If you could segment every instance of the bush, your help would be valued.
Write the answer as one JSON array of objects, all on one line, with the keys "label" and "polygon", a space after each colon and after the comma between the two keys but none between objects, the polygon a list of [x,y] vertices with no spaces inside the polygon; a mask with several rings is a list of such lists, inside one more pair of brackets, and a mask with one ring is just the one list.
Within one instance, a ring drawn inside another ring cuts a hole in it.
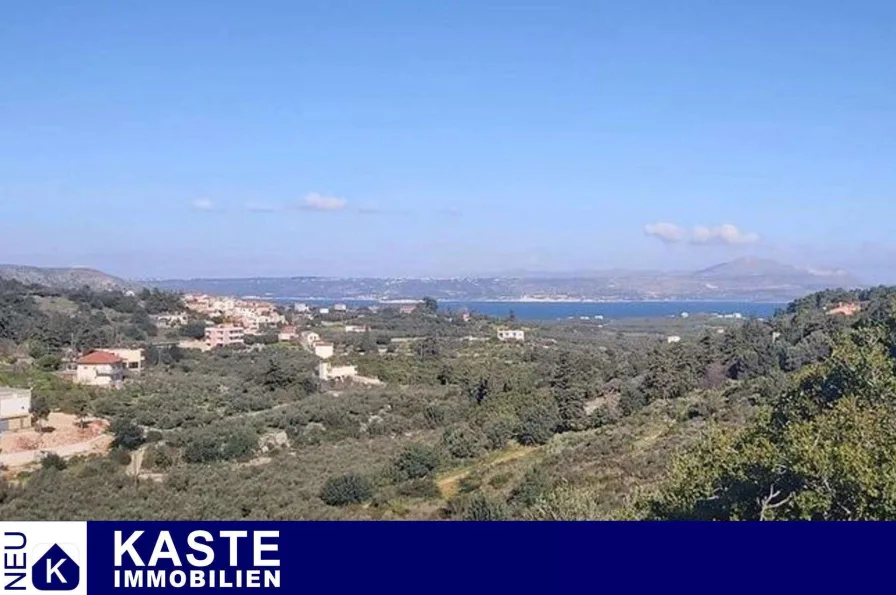
[{"label": "bush", "polygon": [[502,449],[513,436],[519,421],[511,417],[500,417],[490,421],[485,425],[484,432],[487,442],[488,447],[493,450]]},{"label": "bush", "polygon": [[480,495],[471,499],[464,512],[462,519],[472,521],[493,521],[506,520],[508,517],[507,507],[503,502]]},{"label": "bush", "polygon": [[174,464],[176,456],[176,451],[170,447],[162,444],[154,444],[146,449],[143,463],[144,467],[154,470],[166,470]]},{"label": "bush", "polygon": [[550,440],[554,433],[558,420],[557,412],[545,407],[537,406],[526,410],[521,416],[521,422],[517,434],[517,440],[524,445],[538,445],[545,444]]},{"label": "bush", "polygon": [[117,464],[122,466],[126,466],[130,464],[132,459],[130,452],[123,448],[119,447],[113,449],[109,454],[109,459]]},{"label": "bush", "polygon": [[41,465],[42,469],[51,469],[64,470],[67,466],[67,462],[61,457],[55,453],[47,453],[41,460]]},{"label": "bush", "polygon": [[413,444],[406,447],[395,459],[394,464],[402,479],[417,479],[426,477],[433,473],[438,467],[439,463],[438,454],[430,447],[420,444]]},{"label": "bush", "polygon": [[552,482],[546,473],[538,468],[531,468],[525,475],[520,483],[510,493],[509,501],[514,504],[518,504],[527,507],[531,506],[548,490],[552,487]]},{"label": "bush", "polygon": [[343,506],[351,504],[359,504],[368,500],[373,496],[373,486],[367,478],[357,473],[348,473],[343,475],[329,478],[321,490],[319,496],[324,503],[333,506]]},{"label": "bush", "polygon": [[400,484],[397,488],[398,494],[406,497],[410,497],[428,499],[434,499],[439,498],[441,494],[433,479],[426,478],[424,479],[418,479]]},{"label": "bush", "polygon": [[446,448],[451,455],[457,458],[473,458],[481,454],[483,450],[484,437],[481,432],[477,431],[467,425],[461,425],[444,431],[442,440]]}]

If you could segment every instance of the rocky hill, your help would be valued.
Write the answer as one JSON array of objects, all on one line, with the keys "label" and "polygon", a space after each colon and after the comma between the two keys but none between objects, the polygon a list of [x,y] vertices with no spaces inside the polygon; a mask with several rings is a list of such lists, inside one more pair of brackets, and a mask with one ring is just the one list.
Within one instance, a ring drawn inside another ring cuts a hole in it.
[{"label": "rocky hill", "polygon": [[87,268],[48,268],[19,265],[6,265],[0,264],[0,278],[16,280],[23,283],[41,285],[54,288],[73,289],[88,286],[94,289],[121,289],[129,286],[128,282],[100,271]]}]

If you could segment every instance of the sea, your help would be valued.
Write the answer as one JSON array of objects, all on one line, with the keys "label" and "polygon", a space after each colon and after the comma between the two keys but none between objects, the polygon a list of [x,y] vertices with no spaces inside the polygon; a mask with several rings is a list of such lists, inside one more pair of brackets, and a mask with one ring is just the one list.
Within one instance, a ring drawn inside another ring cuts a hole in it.
[{"label": "sea", "polygon": [[[773,316],[776,311],[785,307],[785,303],[740,302],[720,301],[587,302],[440,301],[439,305],[442,310],[459,311],[464,310],[494,317],[507,317],[512,313],[518,320],[555,321],[574,319],[616,319],[677,317],[684,313],[691,315],[704,314],[732,315],[739,314],[744,317],[767,318]],[[384,306],[389,304],[371,300],[353,300],[276,298],[278,303],[303,303],[313,307],[331,306],[335,303],[343,303],[351,307],[359,307],[375,305]]]}]

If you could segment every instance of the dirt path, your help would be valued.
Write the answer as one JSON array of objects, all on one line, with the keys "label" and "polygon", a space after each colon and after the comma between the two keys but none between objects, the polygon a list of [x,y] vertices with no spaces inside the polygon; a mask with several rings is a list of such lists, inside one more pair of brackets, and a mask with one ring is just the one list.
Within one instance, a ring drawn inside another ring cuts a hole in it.
[{"label": "dirt path", "polygon": [[0,454],[0,464],[13,468],[26,466],[33,463],[39,462],[43,455],[52,452],[63,458],[69,458],[81,454],[87,454],[95,452],[104,452],[111,441],[111,437],[107,435],[101,435],[82,442],[61,446],[49,447],[40,449]]},{"label": "dirt path", "polygon": [[436,484],[441,494],[444,499],[449,499],[455,495],[458,491],[460,481],[475,471],[482,470],[486,470],[506,462],[526,457],[531,455],[538,451],[539,447],[528,447],[516,445],[508,448],[491,458],[460,469],[455,469],[451,473],[436,480]]}]

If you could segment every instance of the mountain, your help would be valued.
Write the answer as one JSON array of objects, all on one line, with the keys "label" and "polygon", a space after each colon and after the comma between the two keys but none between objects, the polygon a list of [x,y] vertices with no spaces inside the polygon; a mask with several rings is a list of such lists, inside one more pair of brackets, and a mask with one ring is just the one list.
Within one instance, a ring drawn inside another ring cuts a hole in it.
[{"label": "mountain", "polygon": [[156,281],[152,284],[164,289],[201,292],[216,295],[234,295],[305,299],[323,298],[380,300],[431,297],[443,300],[495,301],[546,300],[642,301],[649,300],[723,300],[785,302],[825,288],[857,288],[860,284],[853,276],[841,271],[813,271],[765,259],[743,258],[698,271],[672,272],[644,271],[583,271],[576,274],[514,271],[512,275],[449,278],[445,279],[294,277],[286,278],[206,279]]},{"label": "mountain", "polygon": [[67,268],[48,268],[18,265],[6,265],[0,264],[0,279],[10,279],[29,284],[34,284],[63,289],[74,289],[86,286],[96,289],[121,289],[129,286],[128,282],[94,269],[73,267]]}]

